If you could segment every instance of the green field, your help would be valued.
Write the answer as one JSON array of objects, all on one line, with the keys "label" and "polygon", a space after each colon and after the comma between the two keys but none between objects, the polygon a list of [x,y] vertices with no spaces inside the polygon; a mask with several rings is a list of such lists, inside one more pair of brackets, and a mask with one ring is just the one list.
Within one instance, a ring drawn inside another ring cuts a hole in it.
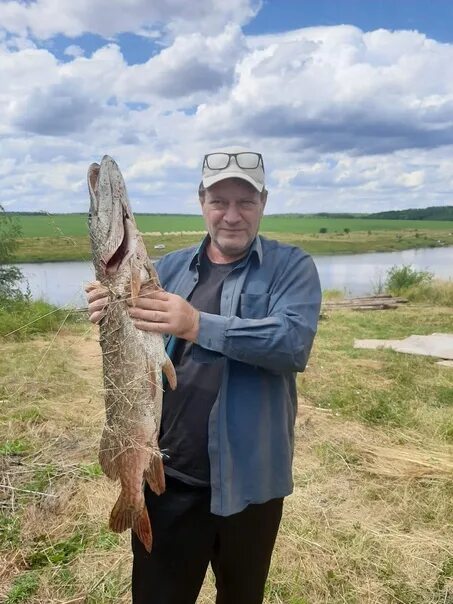
[{"label": "green field", "polygon": [[[331,218],[293,215],[263,217],[261,233],[268,237],[300,247],[312,254],[326,254],[394,251],[417,248],[453,246],[453,222],[438,221],[385,220],[361,218]],[[15,262],[32,262],[89,260],[91,255],[86,216],[79,214],[54,215],[17,215],[22,228],[22,236],[14,257]],[[157,257],[169,252],[199,243],[203,236],[204,223],[201,216],[187,215],[140,215],[136,217],[150,256]]]},{"label": "green field", "polygon": [[[321,228],[327,228],[328,232],[343,232],[345,228],[353,232],[357,231],[406,230],[414,229],[425,230],[449,230],[453,233],[453,221],[394,220],[369,219],[365,218],[334,218],[272,215],[263,217],[261,230],[265,232],[305,234],[318,233]],[[22,227],[22,233],[25,238],[31,237],[82,236],[88,234],[87,215],[77,214],[30,215],[25,214],[16,216]],[[137,214],[136,219],[141,232],[199,231],[205,227],[201,216],[191,215],[145,215]]]}]

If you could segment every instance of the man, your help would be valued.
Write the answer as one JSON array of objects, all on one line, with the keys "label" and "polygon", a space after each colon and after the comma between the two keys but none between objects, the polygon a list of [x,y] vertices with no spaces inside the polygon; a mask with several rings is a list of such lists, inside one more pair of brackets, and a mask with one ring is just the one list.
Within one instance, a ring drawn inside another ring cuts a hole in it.
[{"label": "man", "polygon": [[[217,604],[257,604],[263,601],[264,587],[282,512],[283,498],[292,492],[292,464],[294,429],[297,406],[296,373],[305,369],[316,330],[321,298],[318,275],[312,259],[302,250],[257,236],[267,198],[262,154],[240,149],[229,149],[204,156],[199,196],[208,235],[198,248],[188,248],[167,255],[155,264],[164,290],[141,297],[129,312],[138,328],[166,334],[167,348],[177,371],[178,388],[164,392],[160,447],[164,455],[167,489],[159,498],[146,487],[145,495],[153,530],[153,549],[149,555],[133,533],[133,604],[194,604],[210,562],[216,578]],[[106,300],[100,292],[88,295],[90,318],[94,323],[101,319]]]}]

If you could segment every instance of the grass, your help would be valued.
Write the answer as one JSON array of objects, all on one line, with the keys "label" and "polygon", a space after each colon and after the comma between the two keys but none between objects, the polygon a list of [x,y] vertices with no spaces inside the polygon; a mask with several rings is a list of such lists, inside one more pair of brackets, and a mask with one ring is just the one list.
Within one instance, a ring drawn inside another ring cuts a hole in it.
[{"label": "grass", "polygon": [[[265,595],[265,604],[443,604],[453,602],[453,424],[451,417],[453,398],[453,370],[435,364],[435,359],[398,354],[387,350],[354,350],[353,338],[402,338],[412,333],[453,332],[451,307],[411,304],[394,311],[355,312],[346,310],[325,312],[307,371],[298,378],[299,401],[294,466],[295,491],[287,500]],[[21,341],[10,336],[0,339],[0,472],[2,476],[0,534],[0,601],[9,603],[48,604],[75,602],[94,604],[124,604],[130,601],[130,558],[128,534],[114,535],[107,530],[107,520],[118,490],[101,472],[96,457],[103,415],[100,357],[95,327],[66,324],[64,330],[30,334]],[[215,600],[212,575],[208,575],[198,603],[212,604]]]},{"label": "grass", "polygon": [[[401,250],[415,248],[453,245],[453,222],[435,221],[384,220],[361,218],[330,218],[286,215],[282,216],[264,216],[261,226],[262,234],[302,247],[311,253],[319,254]],[[15,255],[15,262],[71,261],[92,259],[88,235],[87,216],[80,214],[44,215],[18,215],[17,219],[22,229],[22,237]],[[139,228],[144,235],[149,254],[154,257],[200,242],[204,228],[202,216],[188,215],[140,215],[136,216]],[[164,249],[155,249],[154,245],[164,244]]]},{"label": "grass", "polygon": [[[262,230],[270,232],[306,234],[313,233],[319,233],[320,228],[327,229],[327,233],[338,232],[347,237],[344,229],[349,229],[350,232],[359,231],[363,232],[381,230],[413,230],[417,229],[421,231],[437,230],[453,231],[453,221],[394,220],[359,218],[338,218],[316,217],[296,215],[273,215],[264,217],[262,223]],[[24,237],[73,237],[88,235],[87,215],[79,214],[27,215],[17,215]],[[136,219],[140,230],[145,233],[150,232],[199,231],[204,229],[204,224],[201,215],[182,215],[136,214]]]},{"label": "grass", "polygon": [[74,323],[78,319],[74,315],[64,310],[58,310],[53,306],[41,300],[32,301],[27,299],[15,300],[0,298],[0,337],[8,335],[17,339],[24,339],[29,337],[34,334],[52,331],[63,328],[65,324],[69,325]]},{"label": "grass", "polygon": [[27,444],[23,440],[19,439],[12,440],[7,440],[0,444],[0,456],[6,456],[19,455],[27,450]]},{"label": "grass", "polygon": [[37,592],[39,585],[39,576],[37,572],[28,572],[19,576],[14,582],[6,598],[6,604],[19,604],[27,602]]},{"label": "grass", "polygon": [[445,306],[453,307],[453,281],[432,280],[428,283],[424,283],[416,285],[410,286],[402,290],[402,294],[412,301],[420,303],[432,303]]},{"label": "grass", "polygon": [[[417,248],[453,246],[453,226],[449,230],[443,222],[437,222],[437,229],[425,227],[421,230],[406,228],[395,230],[396,225],[392,224],[388,229],[376,229],[372,231],[355,230],[347,234],[341,231],[329,231],[323,235],[316,232],[295,231],[270,230],[280,225],[263,221],[262,232],[265,236],[298,246],[313,254],[358,253],[380,251],[394,251]],[[43,236],[25,237],[20,240],[15,256],[15,262],[73,261],[77,260],[86,261],[92,260],[88,235],[57,235],[53,236]],[[170,234],[145,234],[144,239],[150,257],[157,257],[184,247],[198,244],[203,236],[200,230],[196,233],[188,234],[177,232]],[[165,249],[155,249],[155,245],[164,245]]]}]

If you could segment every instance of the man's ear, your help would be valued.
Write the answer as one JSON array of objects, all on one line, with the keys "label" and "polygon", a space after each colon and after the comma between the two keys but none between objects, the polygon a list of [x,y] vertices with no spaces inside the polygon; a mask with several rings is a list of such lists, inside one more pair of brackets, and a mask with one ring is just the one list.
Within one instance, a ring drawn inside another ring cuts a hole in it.
[{"label": "man's ear", "polygon": [[268,190],[264,188],[263,189],[260,195],[261,197],[261,201],[263,205],[263,210],[264,210],[267,200],[268,194]]}]

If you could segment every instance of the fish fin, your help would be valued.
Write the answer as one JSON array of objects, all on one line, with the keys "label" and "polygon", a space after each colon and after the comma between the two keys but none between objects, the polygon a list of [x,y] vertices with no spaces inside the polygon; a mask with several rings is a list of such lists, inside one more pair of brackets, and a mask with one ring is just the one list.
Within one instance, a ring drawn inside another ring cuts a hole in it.
[{"label": "fish fin", "polygon": [[143,499],[143,506],[139,512],[127,503],[124,496],[121,492],[110,516],[109,527],[113,532],[120,533],[130,528],[135,532],[147,551],[150,552],[152,545],[152,535],[151,526],[147,509]]},{"label": "fish fin", "polygon": [[162,368],[165,375],[169,384],[171,389],[175,390],[177,383],[177,379],[175,369],[172,362],[170,358],[166,354],[166,359],[165,363]]},{"label": "fish fin", "polygon": [[132,528],[142,543],[148,553],[150,553],[152,548],[152,531],[149,516],[146,505],[144,505],[139,515],[135,516],[132,526]]},{"label": "fish fin", "polygon": [[105,427],[102,434],[99,452],[98,456],[99,462],[104,473],[108,477],[113,480],[119,479],[119,471],[118,464],[114,462],[117,457],[117,446],[113,443],[114,439],[112,435],[112,432],[109,428]]},{"label": "fish fin", "polygon": [[160,454],[156,453],[151,456],[149,468],[145,470],[144,475],[146,481],[151,489],[155,494],[160,495],[165,491],[165,476],[162,458]]},{"label": "fish fin", "polygon": [[155,268],[153,263],[148,258],[144,265],[144,267],[148,274],[149,279],[145,285],[148,286],[152,289],[156,290],[162,290],[161,285]]},{"label": "fish fin", "polygon": [[132,306],[135,306],[135,300],[139,295],[140,290],[142,285],[141,278],[140,270],[131,262],[131,275],[130,282],[131,300]]}]

